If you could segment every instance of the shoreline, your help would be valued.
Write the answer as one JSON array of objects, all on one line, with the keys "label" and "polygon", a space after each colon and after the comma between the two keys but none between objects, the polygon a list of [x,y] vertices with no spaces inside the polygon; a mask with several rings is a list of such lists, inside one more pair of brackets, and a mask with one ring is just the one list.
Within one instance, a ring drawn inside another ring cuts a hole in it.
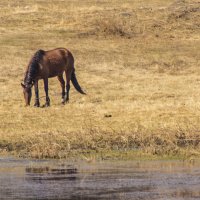
[{"label": "shoreline", "polygon": [[65,156],[45,157],[37,157],[39,156],[32,157],[28,155],[22,154],[20,153],[22,152],[0,152],[0,158],[12,158],[16,159],[45,160],[59,160],[80,161],[93,162],[104,161],[156,161],[184,161],[192,163],[200,161],[200,156],[194,155],[196,156],[192,155],[188,156],[183,154],[178,153],[180,154],[168,155],[165,154],[161,155],[155,155],[147,153],[142,152],[144,151],[138,150],[131,150],[127,151],[123,150],[112,150],[106,151],[107,150],[102,150],[98,152],[92,151],[82,152],[74,151],[70,152],[66,152]]},{"label": "shoreline", "polygon": [[51,132],[36,132],[4,134],[0,133],[0,155],[13,155],[17,157],[30,158],[37,158],[41,159],[46,158],[80,158],[82,157],[88,159],[116,159],[131,160],[136,158],[141,159],[158,159],[162,158],[167,159],[174,158],[183,160],[188,159],[200,158],[199,139],[199,135],[193,131],[185,130],[185,133],[179,133],[179,130],[153,130],[141,129],[137,132],[129,130],[113,131],[115,130],[109,131],[97,129],[88,129],[86,128],[81,131],[69,132],[61,132],[57,131]]}]

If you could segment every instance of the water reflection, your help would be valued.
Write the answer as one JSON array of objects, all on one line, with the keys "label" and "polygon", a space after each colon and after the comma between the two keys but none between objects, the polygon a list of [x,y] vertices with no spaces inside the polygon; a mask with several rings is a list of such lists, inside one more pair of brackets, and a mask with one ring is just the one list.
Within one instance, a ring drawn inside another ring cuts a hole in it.
[{"label": "water reflection", "polygon": [[16,160],[5,158],[7,159],[0,159],[0,199],[70,199],[94,200],[103,199],[152,199],[165,199],[169,200],[176,199],[188,199],[186,200],[200,199],[200,165],[196,164],[191,164],[183,162],[118,162],[108,162],[90,163],[78,162],[70,163],[66,161],[46,161]]},{"label": "water reflection", "polygon": [[51,169],[50,167],[26,167],[25,170],[27,174],[36,174],[40,173],[45,174],[55,174],[59,175],[72,174],[76,174],[77,172],[77,168],[57,168],[59,169],[55,168]]},{"label": "water reflection", "polygon": [[29,181],[58,181],[69,180],[73,181],[77,179],[77,177],[73,174],[77,174],[77,169],[75,168],[52,168],[52,169],[49,167],[27,167],[25,168],[26,174],[26,179]]}]

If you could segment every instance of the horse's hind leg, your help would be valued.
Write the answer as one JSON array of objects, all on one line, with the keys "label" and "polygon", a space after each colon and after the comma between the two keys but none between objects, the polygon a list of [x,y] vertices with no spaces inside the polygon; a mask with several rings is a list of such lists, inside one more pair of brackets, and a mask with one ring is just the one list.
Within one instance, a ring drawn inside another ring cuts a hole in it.
[{"label": "horse's hind leg", "polygon": [[69,101],[69,97],[70,85],[71,75],[72,71],[71,70],[67,70],[66,72],[65,70],[66,78],[66,90],[65,101],[68,102]]},{"label": "horse's hind leg", "polygon": [[58,81],[59,79],[62,90],[62,102],[64,105],[65,101],[65,82],[63,78],[63,74],[62,74],[58,76]]}]

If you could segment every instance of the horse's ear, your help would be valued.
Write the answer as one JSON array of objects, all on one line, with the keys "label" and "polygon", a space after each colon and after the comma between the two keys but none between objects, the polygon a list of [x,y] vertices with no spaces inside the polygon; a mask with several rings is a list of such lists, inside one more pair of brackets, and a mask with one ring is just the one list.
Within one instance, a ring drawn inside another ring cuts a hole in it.
[{"label": "horse's ear", "polygon": [[24,89],[25,87],[25,86],[22,82],[21,85]]}]

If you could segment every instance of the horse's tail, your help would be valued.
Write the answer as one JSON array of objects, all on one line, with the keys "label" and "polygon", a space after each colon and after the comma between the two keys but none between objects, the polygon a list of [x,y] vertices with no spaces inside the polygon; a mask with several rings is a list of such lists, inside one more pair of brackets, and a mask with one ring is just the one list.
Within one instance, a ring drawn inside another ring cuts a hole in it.
[{"label": "horse's tail", "polygon": [[82,89],[78,82],[75,74],[75,70],[74,69],[71,75],[71,80],[75,88],[78,92],[82,94],[86,94]]}]

